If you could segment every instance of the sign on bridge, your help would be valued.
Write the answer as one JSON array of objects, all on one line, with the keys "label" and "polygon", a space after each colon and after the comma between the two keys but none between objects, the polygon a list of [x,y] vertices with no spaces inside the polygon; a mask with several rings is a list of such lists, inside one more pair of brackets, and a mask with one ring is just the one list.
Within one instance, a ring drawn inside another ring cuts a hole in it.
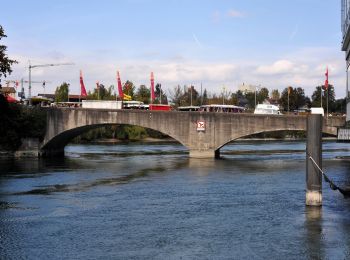
[{"label": "sign on bridge", "polygon": [[205,131],[205,122],[203,121],[197,121],[197,131]]}]

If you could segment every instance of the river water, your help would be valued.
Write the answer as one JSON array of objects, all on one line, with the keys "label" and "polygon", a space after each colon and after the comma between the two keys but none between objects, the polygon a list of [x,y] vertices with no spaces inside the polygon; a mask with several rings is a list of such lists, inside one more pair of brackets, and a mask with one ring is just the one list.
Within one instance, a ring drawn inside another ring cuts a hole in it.
[{"label": "river water", "polygon": [[[350,201],[324,184],[323,189],[323,207],[319,209],[305,208],[305,142],[275,141],[271,142],[257,141],[231,143],[222,148],[222,159],[190,159],[184,147],[176,144],[80,145],[67,145],[65,158],[47,160],[17,159],[0,159],[0,259],[350,259]],[[350,182],[350,160],[341,159],[341,156],[350,156],[350,144],[325,142],[323,146],[324,170],[338,185],[347,186]]]}]

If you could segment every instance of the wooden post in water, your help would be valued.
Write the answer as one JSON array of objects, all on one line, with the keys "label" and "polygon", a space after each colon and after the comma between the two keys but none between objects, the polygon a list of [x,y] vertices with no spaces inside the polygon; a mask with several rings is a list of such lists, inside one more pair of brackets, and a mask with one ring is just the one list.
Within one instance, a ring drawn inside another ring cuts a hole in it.
[{"label": "wooden post in water", "polygon": [[[321,114],[310,114],[307,119],[307,139],[306,162],[306,206],[322,206],[322,174],[319,170],[315,163],[322,169],[322,123],[323,118]],[[310,159],[310,155],[313,158],[314,162]]]}]

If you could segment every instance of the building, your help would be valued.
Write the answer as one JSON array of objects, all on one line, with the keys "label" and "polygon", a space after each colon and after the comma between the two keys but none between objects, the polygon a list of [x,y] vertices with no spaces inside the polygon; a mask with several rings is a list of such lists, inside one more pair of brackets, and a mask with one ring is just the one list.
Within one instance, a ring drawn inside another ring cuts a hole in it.
[{"label": "building", "polygon": [[253,85],[242,83],[242,85],[238,86],[238,90],[242,92],[243,93],[254,93],[257,89],[258,87]]},{"label": "building", "polygon": [[349,81],[349,74],[348,72],[350,64],[350,11],[350,0],[341,0],[341,19],[342,41],[342,49],[345,53],[346,65],[346,94],[347,108],[346,110],[347,114],[346,118],[347,124],[348,126],[350,123],[350,102]]},{"label": "building", "polygon": [[[69,94],[69,100],[66,101],[69,102],[81,102],[82,100],[86,100],[86,97],[78,95],[73,94]],[[55,94],[38,94],[38,96],[43,97],[50,99],[55,100]]]},{"label": "building", "polygon": [[0,93],[4,95],[4,96],[8,96],[14,99],[16,99],[16,91],[14,87],[3,87],[0,89]]}]

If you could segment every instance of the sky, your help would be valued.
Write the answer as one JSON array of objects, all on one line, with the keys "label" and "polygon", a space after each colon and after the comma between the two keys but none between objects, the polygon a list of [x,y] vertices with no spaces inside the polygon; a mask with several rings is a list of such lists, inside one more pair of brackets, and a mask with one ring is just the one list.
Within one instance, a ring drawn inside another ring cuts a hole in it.
[{"label": "sky", "polygon": [[[122,83],[129,79],[137,86],[143,84],[150,86],[150,72],[154,71],[156,83],[162,83],[162,89],[169,93],[178,85],[193,85],[200,91],[200,84],[211,94],[220,94],[223,90],[235,92],[241,84],[250,84],[282,91],[286,86],[303,87],[306,95],[311,96],[316,86],[324,84],[326,67],[329,67],[329,82],[334,85],[336,98],[344,98],[346,89],[345,56],[341,49],[340,0],[166,0],[110,0],[88,1],[75,0],[29,1],[12,0],[2,2],[0,22],[7,36],[0,43],[7,46],[7,53],[10,58],[15,59],[20,63],[13,66],[13,72],[7,79],[17,80],[28,79],[28,64],[35,65],[55,63],[75,63],[72,65],[32,68],[32,81],[47,81],[45,93],[54,93],[56,87],[65,82],[70,83],[70,94],[80,94],[79,71],[82,70],[87,91],[94,89],[97,81],[107,86],[116,85],[116,70],[120,71]],[[32,84],[32,95],[44,92],[42,84]],[[26,95],[28,90],[28,85],[24,84]]]}]

